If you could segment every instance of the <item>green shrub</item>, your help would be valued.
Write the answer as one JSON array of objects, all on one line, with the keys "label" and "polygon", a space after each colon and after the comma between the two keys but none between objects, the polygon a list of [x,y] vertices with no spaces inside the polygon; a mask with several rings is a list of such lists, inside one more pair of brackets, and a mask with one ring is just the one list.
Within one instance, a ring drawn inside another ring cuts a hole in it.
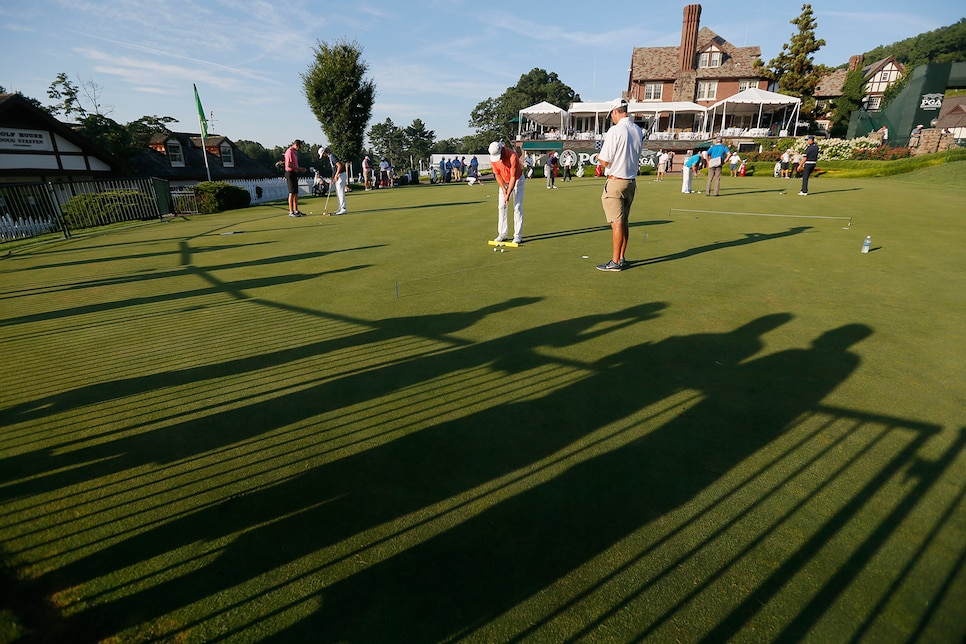
[{"label": "green shrub", "polygon": [[194,187],[199,213],[204,214],[209,214],[222,211],[245,208],[250,205],[251,197],[248,190],[222,182],[201,182]]},{"label": "green shrub", "polygon": [[144,219],[156,217],[156,210],[153,206],[151,198],[137,190],[121,190],[96,193],[90,193],[73,196],[62,208],[65,220],[71,228],[84,228],[108,224],[120,221]]}]

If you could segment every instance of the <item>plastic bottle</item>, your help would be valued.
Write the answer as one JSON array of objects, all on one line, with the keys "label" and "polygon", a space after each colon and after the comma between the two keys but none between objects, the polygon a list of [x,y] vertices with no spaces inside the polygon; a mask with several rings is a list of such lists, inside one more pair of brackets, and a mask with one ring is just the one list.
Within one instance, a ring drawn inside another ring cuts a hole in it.
[{"label": "plastic bottle", "polygon": [[867,253],[870,251],[871,241],[871,236],[867,236],[864,241],[862,245],[861,252],[863,253]]}]

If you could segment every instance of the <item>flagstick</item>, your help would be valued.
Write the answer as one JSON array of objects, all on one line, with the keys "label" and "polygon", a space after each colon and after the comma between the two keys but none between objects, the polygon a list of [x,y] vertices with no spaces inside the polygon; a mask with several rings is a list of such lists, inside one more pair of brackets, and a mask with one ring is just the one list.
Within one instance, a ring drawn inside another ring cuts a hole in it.
[{"label": "flagstick", "polygon": [[197,89],[196,85],[193,83],[194,94],[199,117],[199,121],[201,129],[202,146],[201,147],[203,156],[205,163],[208,182],[211,182],[210,170],[206,147],[207,135],[207,122]]}]

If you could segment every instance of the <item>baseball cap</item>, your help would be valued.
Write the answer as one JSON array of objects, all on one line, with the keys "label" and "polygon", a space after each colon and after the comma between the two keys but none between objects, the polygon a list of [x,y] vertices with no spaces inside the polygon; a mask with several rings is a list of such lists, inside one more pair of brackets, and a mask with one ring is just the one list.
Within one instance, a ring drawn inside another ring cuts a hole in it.
[{"label": "baseball cap", "polygon": [[813,140],[815,139],[814,135],[808,135],[806,138],[806,140]]},{"label": "baseball cap", "polygon": [[715,137],[715,142],[719,142],[717,143],[723,142],[723,138],[719,136],[717,137]]},{"label": "baseball cap", "polygon": [[489,145],[488,150],[491,162],[495,162],[501,160],[502,149],[502,145],[498,142],[494,141]]}]

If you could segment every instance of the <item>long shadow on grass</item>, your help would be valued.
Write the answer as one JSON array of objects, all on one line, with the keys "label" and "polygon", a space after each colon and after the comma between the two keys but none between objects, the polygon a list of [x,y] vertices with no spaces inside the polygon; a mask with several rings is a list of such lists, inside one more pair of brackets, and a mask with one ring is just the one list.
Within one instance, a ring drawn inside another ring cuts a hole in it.
[{"label": "long shadow on grass", "polygon": [[[83,632],[102,637],[111,633],[118,615],[137,615],[139,619],[150,620],[318,550],[466,491],[544,458],[613,419],[647,404],[647,397],[626,399],[620,407],[598,415],[595,397],[577,385],[530,403],[504,405],[500,390],[479,401],[469,395],[472,405],[487,405],[487,411],[470,415],[468,420],[443,422],[286,480],[146,531],[53,572],[50,577],[89,580],[195,543],[237,534],[240,538],[209,566],[115,601],[107,602],[68,619],[66,632]],[[592,316],[551,324],[451,351],[347,377],[173,427],[125,446],[136,457],[123,459],[127,468],[142,462],[213,447],[197,444],[204,432],[216,432],[222,440],[236,440],[387,394],[400,388],[480,365],[491,365],[495,383],[506,382],[505,395],[513,396],[512,375],[557,362],[538,353],[539,348],[567,347],[582,341],[590,341],[653,318],[664,306],[648,303],[610,314]],[[761,347],[756,338],[738,334],[729,350],[744,355]],[[110,462],[94,462],[83,478],[108,473],[117,465]],[[398,329],[399,334],[424,326],[424,322]],[[528,411],[529,418],[512,416],[519,411]]]},{"label": "long shadow on grass", "polygon": [[658,257],[637,260],[628,262],[630,267],[660,263],[682,259],[705,253],[779,239],[803,233],[813,227],[807,226],[791,228],[777,233],[745,233],[743,238],[727,241],[717,242]]},{"label": "long shadow on grass", "polygon": [[[303,639],[314,633],[325,641],[381,641],[400,633],[415,641],[436,641],[472,631],[547,588],[635,531],[685,503],[732,468],[781,434],[798,415],[816,405],[858,366],[858,357],[847,349],[870,333],[867,327],[851,325],[828,331],[808,349],[784,351],[742,363],[760,344],[759,332],[783,321],[780,316],[758,320],[729,334],[672,338],[656,345],[641,344],[612,355],[589,380],[538,403],[525,403],[499,412],[522,418],[540,417],[540,431],[557,435],[576,423],[596,428],[631,416],[635,411],[683,386],[701,390],[705,399],[651,433],[627,427],[628,440],[620,447],[582,461],[554,478],[508,499],[438,536],[336,584],[321,593],[321,610],[281,634],[278,641]],[[480,427],[494,422],[496,412],[483,412]],[[596,401],[586,407],[574,401],[585,397]],[[524,433],[525,425],[515,423],[514,433]]]},{"label": "long shadow on grass", "polygon": [[[87,437],[57,442],[56,448],[32,451],[0,460],[0,483],[10,483],[0,489],[0,500],[50,491],[150,463],[168,463],[229,445],[333,409],[349,406],[447,372],[460,362],[445,355],[424,361],[423,369],[410,371],[406,362],[386,365],[375,379],[369,374],[327,386],[317,386],[289,395],[278,396],[265,404],[239,406],[234,410],[184,423],[176,417],[150,419],[152,425],[163,421],[163,427],[72,450],[75,443],[87,444]],[[154,391],[210,380],[244,376],[250,372],[279,366],[344,349],[364,347],[397,338],[418,337],[436,340],[443,348],[468,345],[453,334],[470,327],[486,317],[538,302],[537,298],[516,298],[467,312],[396,318],[374,322],[348,320],[363,329],[359,333],[213,364],[112,381],[101,382],[6,409],[0,416],[0,427]],[[464,367],[491,361],[498,350],[488,342],[463,355],[473,357]],[[126,433],[139,428],[136,422],[124,426]]]},{"label": "long shadow on grass", "polygon": [[[345,579],[328,581],[325,566],[303,570],[286,584],[314,584],[322,599],[320,611],[283,635],[282,639],[381,641],[392,639],[439,640],[487,622],[561,578],[621,539],[682,504],[787,429],[792,420],[813,406],[851,374],[859,359],[847,349],[871,331],[855,324],[827,332],[810,349],[785,351],[747,362],[762,346],[761,335],[790,319],[786,314],[760,318],[730,333],[675,337],[656,344],[639,343],[592,364],[586,377],[539,397],[501,405],[499,398],[465,418],[441,423],[141,533],[56,571],[72,580],[86,580],[157,557],[164,559],[193,542],[218,542],[237,534],[212,563],[143,591],[93,607],[69,619],[70,629],[107,637],[118,614],[153,619],[360,534],[514,472],[536,482],[515,491],[497,489],[490,507],[448,530]],[[593,316],[457,350],[453,368],[501,355],[492,366],[512,374],[549,361],[532,350],[547,345],[564,346],[594,334],[609,321],[636,323],[655,313],[654,305],[609,316]],[[560,475],[547,481],[533,465],[605,428],[613,428],[619,447],[600,448],[594,439]],[[655,430],[637,416],[643,409],[685,389],[701,391],[704,400]],[[317,413],[320,399],[350,391],[335,383],[295,397],[249,406],[249,417],[265,419],[301,403]],[[401,369],[424,375],[427,361],[418,361]],[[243,422],[243,416],[233,414],[210,422]]]}]

